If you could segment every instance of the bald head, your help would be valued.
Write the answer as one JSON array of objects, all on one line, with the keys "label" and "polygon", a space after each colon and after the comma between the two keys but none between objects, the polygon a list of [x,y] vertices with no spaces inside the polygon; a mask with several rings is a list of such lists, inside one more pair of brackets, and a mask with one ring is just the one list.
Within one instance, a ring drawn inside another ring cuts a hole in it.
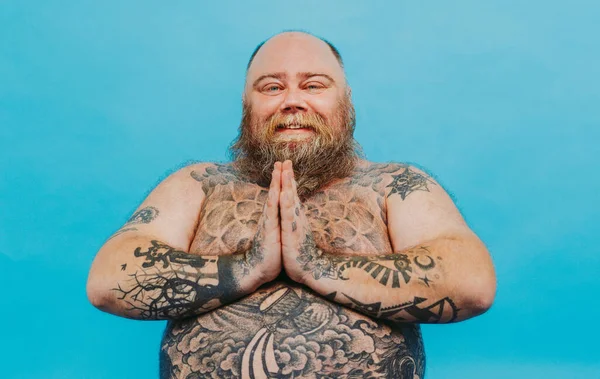
[{"label": "bald head", "polygon": [[[317,38],[323,42],[326,43],[337,60],[341,68],[343,68],[343,61],[341,55],[336,47],[330,42],[323,38],[315,36],[309,33],[296,31],[286,32],[280,33],[271,38],[284,34],[291,33],[296,33],[303,34]],[[255,56],[265,43],[270,40],[267,40],[262,42],[256,47],[251,56],[248,62],[246,69],[247,70],[249,69],[253,61]]]},{"label": "bald head", "polygon": [[239,134],[230,151],[237,170],[260,183],[268,183],[274,162],[290,159],[293,163],[300,197],[305,196],[334,179],[348,176],[354,167],[357,154],[357,146],[353,137],[355,118],[349,87],[346,82],[342,64],[336,49],[326,41],[304,32],[285,32],[271,38],[257,48],[248,66],[243,101],[243,115]]},{"label": "bald head", "polygon": [[284,72],[288,71],[309,72],[325,72],[332,73],[338,83],[345,83],[345,78],[342,59],[337,49],[328,41],[304,32],[291,31],[278,34],[259,45],[253,53],[247,67],[247,84],[252,84],[252,80],[268,72]]}]

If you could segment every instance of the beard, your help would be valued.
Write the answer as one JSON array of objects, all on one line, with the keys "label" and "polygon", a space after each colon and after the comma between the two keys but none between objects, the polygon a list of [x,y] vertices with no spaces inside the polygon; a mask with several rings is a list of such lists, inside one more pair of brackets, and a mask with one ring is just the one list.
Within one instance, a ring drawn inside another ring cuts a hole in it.
[{"label": "beard", "polygon": [[[333,117],[329,121],[319,113],[308,113],[282,114],[278,112],[270,116],[265,120],[257,120],[253,114],[251,106],[244,101],[243,106],[243,114],[238,136],[230,147],[230,152],[234,169],[243,177],[264,187],[268,187],[275,161],[292,160],[299,198],[305,199],[334,179],[347,177],[352,173],[358,160],[362,155],[360,147],[353,137],[355,122],[355,110],[347,94],[338,104]],[[277,129],[282,126],[297,125],[313,131],[310,137],[299,140],[283,140],[276,137]]]}]

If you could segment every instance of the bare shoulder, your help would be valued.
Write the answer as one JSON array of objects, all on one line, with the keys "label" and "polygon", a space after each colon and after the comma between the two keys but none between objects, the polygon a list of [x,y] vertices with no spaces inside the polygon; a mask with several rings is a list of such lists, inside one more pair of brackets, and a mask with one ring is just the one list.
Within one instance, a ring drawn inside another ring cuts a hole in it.
[{"label": "bare shoulder", "polygon": [[202,188],[194,178],[194,172],[203,172],[214,165],[213,163],[195,163],[181,167],[164,178],[150,192],[126,223],[110,238],[111,242],[120,243],[130,237],[148,236],[185,250],[189,245],[189,241],[194,232],[195,224],[205,195]]},{"label": "bare shoulder", "polygon": [[205,162],[207,163],[199,163],[188,167],[191,171],[190,176],[199,182],[203,182],[209,180],[213,181],[216,180],[225,180],[229,181],[237,179],[237,176],[233,167],[231,163]]},{"label": "bare shoulder", "polygon": [[189,167],[189,175],[197,182],[201,183],[203,192],[208,195],[217,185],[225,185],[229,183],[234,183],[244,181],[236,171],[231,162],[226,163],[212,162],[207,163],[202,163],[195,165]]},{"label": "bare shoulder", "polygon": [[450,195],[434,177],[431,173],[413,163],[388,163],[381,171],[381,185],[385,193],[385,201],[387,206],[388,230],[395,249],[402,249],[445,236],[473,235]]}]

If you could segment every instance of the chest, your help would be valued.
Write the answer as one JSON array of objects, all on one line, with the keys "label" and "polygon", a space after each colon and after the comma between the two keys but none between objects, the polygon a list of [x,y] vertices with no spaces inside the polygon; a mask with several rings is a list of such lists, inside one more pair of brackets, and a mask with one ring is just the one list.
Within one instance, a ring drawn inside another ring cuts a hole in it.
[{"label": "chest", "polygon": [[[316,243],[320,249],[331,253],[348,255],[363,254],[386,254],[392,251],[387,231],[385,202],[381,194],[369,187],[357,186],[347,183],[342,183],[317,193],[303,203],[303,209],[310,223]],[[267,190],[254,184],[238,181],[215,185],[208,190],[199,216],[198,225],[191,249],[192,253],[207,255],[220,255],[245,252],[250,247],[257,228],[267,196]]]}]

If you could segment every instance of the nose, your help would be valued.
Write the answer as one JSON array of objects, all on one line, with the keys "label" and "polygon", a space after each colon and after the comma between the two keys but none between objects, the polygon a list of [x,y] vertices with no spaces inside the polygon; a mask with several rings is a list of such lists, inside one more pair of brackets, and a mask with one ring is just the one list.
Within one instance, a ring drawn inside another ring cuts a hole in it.
[{"label": "nose", "polygon": [[298,90],[288,89],[288,90],[281,105],[280,111],[283,113],[292,113],[303,112],[307,110],[307,105],[303,98],[302,92]]}]

